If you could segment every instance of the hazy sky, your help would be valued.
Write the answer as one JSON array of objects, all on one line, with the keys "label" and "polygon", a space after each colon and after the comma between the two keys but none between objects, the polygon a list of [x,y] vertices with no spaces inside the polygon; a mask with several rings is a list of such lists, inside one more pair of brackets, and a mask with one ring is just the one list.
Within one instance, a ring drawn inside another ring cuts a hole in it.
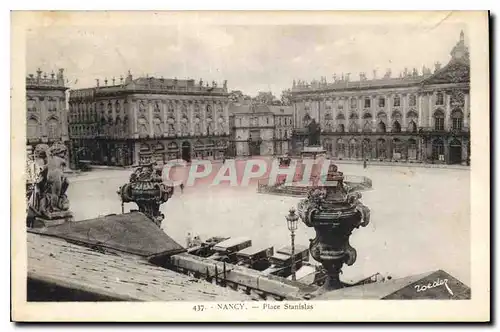
[{"label": "hazy sky", "polygon": [[422,64],[433,68],[436,61],[446,64],[450,58],[449,53],[458,40],[460,31],[464,26],[453,24],[441,24],[431,29],[418,26],[349,25],[313,26],[296,25],[270,26],[194,26],[187,28],[176,25],[166,26],[83,27],[45,28],[30,32],[27,39],[27,73],[34,73],[38,67],[49,72],[64,67],[71,88],[78,88],[95,86],[95,79],[99,77],[102,85],[105,77],[110,81],[113,76],[118,78],[130,69],[134,77],[144,75],[169,77],[202,79],[206,82],[228,80],[228,89],[241,91],[254,96],[258,91],[272,91],[278,98],[283,90],[291,87],[293,79],[313,80],[325,75],[330,82],[333,74],[351,73],[351,80],[357,79],[359,72],[365,72],[370,79],[375,68],[379,77],[390,67],[395,77],[406,67],[422,69]]}]

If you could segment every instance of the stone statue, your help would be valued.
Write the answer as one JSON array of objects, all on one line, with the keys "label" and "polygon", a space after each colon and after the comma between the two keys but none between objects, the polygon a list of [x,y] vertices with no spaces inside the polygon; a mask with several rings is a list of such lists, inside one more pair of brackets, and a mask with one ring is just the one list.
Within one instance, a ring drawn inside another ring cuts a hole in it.
[{"label": "stone statue", "polygon": [[314,118],[313,118],[309,124],[308,126],[309,134],[309,146],[319,146],[320,144],[320,134],[321,132],[319,124],[317,124]]},{"label": "stone statue", "polygon": [[29,211],[28,216],[44,221],[58,219],[69,220],[73,217],[69,209],[69,202],[66,193],[69,183],[63,171],[66,166],[67,147],[60,143],[56,143],[49,147],[42,145],[35,149],[35,157],[38,161],[39,169],[33,189],[28,203]]}]

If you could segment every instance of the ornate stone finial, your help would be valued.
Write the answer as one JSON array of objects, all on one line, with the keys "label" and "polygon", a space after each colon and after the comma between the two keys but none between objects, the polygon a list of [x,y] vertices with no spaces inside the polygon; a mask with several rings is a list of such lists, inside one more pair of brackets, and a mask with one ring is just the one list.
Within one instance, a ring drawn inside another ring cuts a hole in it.
[{"label": "ornate stone finial", "polygon": [[404,75],[405,79],[409,74],[408,69],[409,68],[405,67],[404,71]]},{"label": "ornate stone finial", "polygon": [[226,90],[227,90],[227,80],[224,80],[223,83],[223,89]]},{"label": "ornate stone finial", "polygon": [[337,74],[335,73],[334,72],[333,77],[334,82],[337,82]]},{"label": "ornate stone finial", "polygon": [[47,73],[44,73],[43,76],[44,79],[47,79]]},{"label": "ornate stone finial", "polygon": [[123,84],[123,77],[124,76],[120,75],[120,84]]},{"label": "ornate stone finial", "polygon": [[100,81],[99,79],[96,79],[96,86],[99,87],[100,83],[99,85]]},{"label": "ornate stone finial", "polygon": [[112,84],[114,87],[115,83],[115,77],[113,77],[112,80]]},{"label": "ornate stone finial", "polygon": [[37,78],[41,78],[41,76],[42,72],[40,68],[38,68],[37,71]]},{"label": "ornate stone finial", "polygon": [[148,216],[159,228],[164,217],[160,210],[160,205],[166,202],[173,194],[174,188],[165,184],[164,185],[161,174],[161,168],[157,168],[154,162],[149,159],[141,161],[140,165],[130,177],[129,182],[119,188],[118,192],[123,202],[135,202],[139,208],[139,211]]},{"label": "ornate stone finial", "polygon": [[413,77],[417,77],[418,76],[418,72],[416,68],[413,68],[413,69],[412,73]]},{"label": "ornate stone finial", "polygon": [[106,87],[108,82],[107,78],[106,77],[104,81],[105,85]]},{"label": "ornate stone finial", "polygon": [[203,81],[200,77],[199,84],[199,86],[202,87],[203,85]]},{"label": "ornate stone finial", "polygon": [[459,40],[460,42],[464,42],[464,38],[465,40],[464,36],[464,32],[465,31],[461,30],[460,35],[460,39]]},{"label": "ornate stone finial", "polygon": [[53,70],[50,75],[51,75],[51,79],[53,80],[55,76],[55,74]]},{"label": "ornate stone finial", "polygon": [[377,69],[373,70],[373,79],[377,79],[377,70],[375,70]]}]

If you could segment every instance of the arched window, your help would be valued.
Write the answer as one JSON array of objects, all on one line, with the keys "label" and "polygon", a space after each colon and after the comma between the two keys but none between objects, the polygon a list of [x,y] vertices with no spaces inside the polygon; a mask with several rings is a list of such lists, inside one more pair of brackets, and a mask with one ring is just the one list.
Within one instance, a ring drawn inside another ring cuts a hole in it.
[{"label": "arched window", "polygon": [[349,132],[354,133],[354,132],[358,132],[358,127],[357,123],[353,121],[353,123],[352,121],[349,128]]},{"label": "arched window", "polygon": [[452,121],[452,126],[453,130],[462,130],[463,124],[463,114],[461,110],[457,109],[453,111],[451,115]]},{"label": "arched window", "polygon": [[393,152],[397,154],[402,154],[403,152],[403,145],[401,140],[397,138],[394,138],[393,141]]},{"label": "arched window", "polygon": [[401,101],[399,96],[395,96],[393,102],[393,106],[396,107],[400,107],[400,105]]},{"label": "arched window", "polygon": [[345,128],[344,124],[339,124],[337,127],[337,132],[343,133],[344,131],[345,133]]},{"label": "arched window", "polygon": [[371,120],[367,120],[364,125],[363,128],[363,132],[371,132],[372,130],[372,125]]},{"label": "arched window", "polygon": [[418,132],[417,131],[417,127],[416,123],[412,120],[411,120],[408,125],[408,131],[414,133]]},{"label": "arched window", "polygon": [[59,138],[59,124],[57,119],[55,118],[50,118],[47,122],[47,127],[48,135],[49,139],[55,139]]},{"label": "arched window", "polygon": [[362,156],[364,159],[367,158],[371,158],[371,143],[370,139],[366,138],[365,138],[362,143]]},{"label": "arched window", "polygon": [[377,140],[376,145],[376,154],[377,158],[384,159],[386,158],[386,141],[383,139],[381,138]]},{"label": "arched window", "polygon": [[357,158],[358,154],[358,146],[356,139],[355,140],[354,138],[349,141],[349,157],[352,158]]},{"label": "arched window", "polygon": [[417,143],[415,139],[410,138],[408,141],[408,159],[412,160],[416,160],[417,158]]},{"label": "arched window", "polygon": [[397,121],[394,121],[392,128],[392,132],[398,133],[401,132],[401,127],[400,123],[396,120]]},{"label": "arched window", "polygon": [[377,132],[384,133],[386,132],[386,126],[384,122],[382,121],[380,121],[377,126]]},{"label": "arched window", "polygon": [[444,129],[444,114],[442,110],[436,110],[434,114],[434,129],[437,131],[443,131]]},{"label": "arched window", "polygon": [[37,138],[40,136],[39,133],[39,123],[37,119],[33,117],[32,117],[28,119],[27,124],[27,137],[31,139]]},{"label": "arched window", "polygon": [[432,144],[432,158],[435,160],[439,160],[444,161],[444,145],[442,140],[440,139],[435,139]]},{"label": "arched window", "polygon": [[345,154],[345,144],[342,138],[337,140],[336,149],[336,154],[338,158],[343,158]]},{"label": "arched window", "polygon": [[439,91],[436,95],[436,105],[444,105],[444,94],[440,92]]},{"label": "arched window", "polygon": [[343,113],[339,113],[336,117],[337,120],[345,120],[345,117]]}]

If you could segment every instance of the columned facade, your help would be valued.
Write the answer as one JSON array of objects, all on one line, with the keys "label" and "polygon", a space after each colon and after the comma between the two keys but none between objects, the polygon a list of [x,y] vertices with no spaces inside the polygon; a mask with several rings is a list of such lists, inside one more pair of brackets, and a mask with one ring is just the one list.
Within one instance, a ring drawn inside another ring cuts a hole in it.
[{"label": "columned facade", "polygon": [[161,79],[148,77],[135,79],[129,74],[126,80],[111,86],[98,86],[93,88],[70,91],[70,119],[71,137],[73,144],[73,161],[86,160],[96,164],[127,166],[151,160],[162,163],[168,160],[181,158],[187,161],[194,159],[222,159],[228,146],[229,130],[228,97],[226,82],[221,88],[214,82],[209,86],[193,80]]},{"label": "columned facade", "polygon": [[323,146],[333,158],[341,159],[443,163],[454,164],[465,164],[469,162],[469,136],[470,102],[469,89],[470,81],[468,52],[461,33],[460,40],[452,51],[452,60],[442,69],[438,63],[433,73],[425,67],[420,73],[415,68],[412,73],[406,71],[399,78],[392,78],[390,71],[382,78],[366,79],[366,75],[362,73],[359,81],[351,81],[347,78],[338,79],[331,83],[322,80],[309,83],[301,81],[294,83],[291,96],[293,105],[295,125],[292,148],[295,153],[299,153],[303,146],[307,145],[307,126],[312,119],[320,123],[322,133],[321,138]]}]

